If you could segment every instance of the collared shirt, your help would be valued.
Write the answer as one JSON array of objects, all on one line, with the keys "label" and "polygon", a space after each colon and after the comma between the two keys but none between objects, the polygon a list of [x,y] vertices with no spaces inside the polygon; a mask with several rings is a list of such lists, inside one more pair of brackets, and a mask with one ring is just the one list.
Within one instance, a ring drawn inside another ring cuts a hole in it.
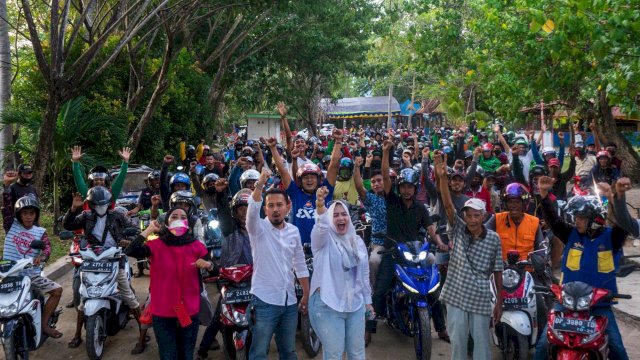
[{"label": "collared shirt", "polygon": [[[363,201],[365,208],[370,215],[372,224],[371,230],[372,234],[380,232],[386,233],[387,229],[386,203],[384,198],[370,191],[366,193],[366,197]],[[371,236],[371,242],[376,245],[384,245],[384,238],[380,238]]]},{"label": "collared shirt", "polygon": [[590,175],[592,168],[596,165],[597,161],[594,155],[586,155],[584,159],[580,159],[579,157],[575,156],[576,164],[575,173],[577,176],[581,176]]},{"label": "collared shirt", "polygon": [[281,230],[273,226],[269,220],[260,218],[260,209],[263,201],[257,202],[249,196],[246,223],[247,231],[249,235],[253,260],[253,273],[251,289],[251,293],[266,303],[279,306],[292,305],[297,302],[294,286],[295,278],[293,270],[299,278],[310,277],[306,264],[299,231],[297,227],[284,221],[284,226]]},{"label": "collared shirt", "polygon": [[[422,204],[414,200],[413,204],[409,207],[406,206],[401,198],[392,191],[386,195],[387,205],[387,235],[398,242],[407,242],[419,240],[419,231],[421,227],[425,229],[432,224],[427,208]],[[390,247],[390,244],[386,244],[386,247]]]},{"label": "collared shirt", "polygon": [[454,245],[450,258],[447,276],[441,295],[444,302],[460,308],[466,311],[483,315],[491,315],[493,308],[491,301],[490,280],[491,273],[504,270],[501,253],[501,244],[499,236],[494,232],[483,227],[483,232],[476,240],[467,230],[467,225],[461,217],[456,214],[453,226],[452,237]]}]

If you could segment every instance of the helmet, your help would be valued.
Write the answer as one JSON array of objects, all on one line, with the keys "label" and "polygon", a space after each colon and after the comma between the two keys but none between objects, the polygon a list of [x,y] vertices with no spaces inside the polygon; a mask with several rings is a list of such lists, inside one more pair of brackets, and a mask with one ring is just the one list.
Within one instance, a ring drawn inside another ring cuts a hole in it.
[{"label": "helmet", "polygon": [[22,224],[21,216],[19,216],[20,212],[23,210],[31,208],[31,209],[35,209],[36,213],[35,222],[39,221],[40,212],[40,208],[37,199],[30,194],[22,197],[17,200],[14,206],[14,213],[17,220]]},{"label": "helmet", "polygon": [[[310,174],[314,174],[318,176],[322,175],[321,169],[315,164],[311,163],[307,163],[299,167],[297,171],[297,175],[298,179],[300,179],[305,175]],[[329,160],[330,160],[330,156],[328,155],[329,156]]]},{"label": "helmet", "polygon": [[534,165],[530,170],[529,174],[529,178],[530,180],[536,177],[537,176],[549,176],[548,171],[546,167],[542,165]]},{"label": "helmet", "polygon": [[568,201],[564,208],[564,214],[566,222],[575,225],[575,215],[589,219],[589,227],[594,229],[604,225],[606,220],[606,206],[603,205],[598,196],[592,195],[585,196],[574,196]]},{"label": "helmet", "polygon": [[238,206],[248,205],[248,201],[249,199],[252,195],[252,191],[249,189],[243,189],[239,191],[233,196],[231,203],[231,207],[234,211]]},{"label": "helmet", "polygon": [[606,157],[607,159],[611,159],[611,156],[609,152],[605,150],[600,150],[602,151],[598,151],[596,155],[596,159],[600,159],[602,157]]},{"label": "helmet", "polygon": [[472,158],[473,156],[473,152],[469,150],[466,150],[464,154],[464,158],[466,159],[468,158]]},{"label": "helmet", "polygon": [[451,169],[451,173],[449,176],[449,169],[447,169],[449,177],[449,179],[452,179],[457,176],[461,177],[462,179],[466,181],[466,173],[463,171],[458,171],[454,169]]},{"label": "helmet", "polygon": [[482,146],[482,151],[484,152],[488,151],[489,152],[493,151],[493,145],[490,143],[484,143]]},{"label": "helmet", "polygon": [[542,153],[543,157],[547,155],[553,155],[554,158],[555,156],[556,158],[557,154],[554,148],[552,147],[545,147],[544,149],[543,147]]},{"label": "helmet", "polygon": [[149,180],[156,180],[160,178],[160,172],[156,170],[152,171],[153,172],[148,173],[147,178]]},{"label": "helmet", "polygon": [[413,170],[420,172],[422,169],[422,164],[420,163],[418,163],[413,166]]},{"label": "helmet", "polygon": [[258,181],[260,176],[260,174],[257,170],[251,169],[242,173],[239,180],[240,181],[240,185],[244,190],[247,181]]},{"label": "helmet", "polygon": [[486,173],[485,169],[480,166],[477,166],[475,176],[480,176],[481,178],[485,178]]},{"label": "helmet", "polygon": [[523,201],[528,201],[530,197],[530,193],[523,184],[517,183],[510,183],[502,190],[501,197],[502,201],[506,201],[508,199],[519,199]]},{"label": "helmet", "polygon": [[396,165],[400,165],[401,163],[401,161],[399,157],[395,156],[392,159],[392,164]]},{"label": "helmet", "polygon": [[181,190],[173,193],[170,198],[169,205],[170,203],[170,208],[174,208],[178,203],[187,203],[190,207],[188,213],[189,216],[195,214],[196,206],[195,199],[191,191],[185,190]]},{"label": "helmet", "polygon": [[196,151],[195,147],[192,145],[188,145],[186,149],[186,153],[189,155],[195,155],[195,151]]},{"label": "helmet", "polygon": [[332,161],[331,160],[331,155],[326,155],[322,158],[322,162],[324,165],[324,163]]},{"label": "helmet", "polygon": [[315,151],[318,153],[323,153],[327,150],[322,146],[318,146],[317,150]]},{"label": "helmet", "polygon": [[338,180],[342,181],[346,181],[350,179],[353,173],[354,165],[353,161],[349,158],[345,157],[340,160],[340,162],[338,176]]},{"label": "helmet", "polygon": [[206,184],[212,182],[216,182],[219,178],[219,176],[218,175],[214,173],[210,173],[205,176],[202,181],[202,184]]},{"label": "helmet", "polygon": [[452,148],[448,145],[443,147],[443,152],[446,154],[450,154],[452,152]]},{"label": "helmet", "polygon": [[174,186],[179,183],[185,184],[189,189],[191,185],[190,180],[190,179],[188,175],[182,172],[178,172],[171,177],[170,182],[170,187],[172,192],[175,191]]},{"label": "helmet", "polygon": [[515,142],[516,145],[524,145],[528,146],[529,145],[528,141],[524,138],[522,137],[518,137]]},{"label": "helmet", "polygon": [[90,183],[93,187],[93,180],[98,179],[103,179],[105,183],[106,186],[108,186],[110,178],[109,174],[108,173],[108,169],[102,166],[97,166],[89,170],[88,180],[89,178],[90,182]]},{"label": "helmet", "polygon": [[106,187],[102,186],[96,186],[89,189],[87,193],[87,197],[86,199],[89,203],[90,206],[98,206],[109,205],[112,200],[112,195],[110,191]]},{"label": "helmet", "polygon": [[397,185],[408,184],[406,183],[416,186],[418,185],[419,177],[419,173],[413,169],[409,168],[406,168],[401,170],[399,175],[397,178]]}]

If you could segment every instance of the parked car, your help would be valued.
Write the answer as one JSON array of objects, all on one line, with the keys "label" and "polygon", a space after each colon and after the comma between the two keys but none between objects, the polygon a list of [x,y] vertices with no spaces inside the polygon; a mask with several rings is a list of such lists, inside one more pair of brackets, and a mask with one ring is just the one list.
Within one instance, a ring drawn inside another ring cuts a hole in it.
[{"label": "parked car", "polygon": [[[136,206],[138,198],[141,192],[147,185],[146,181],[149,173],[153,171],[153,169],[145,165],[134,164],[130,164],[128,168],[127,175],[122,189],[120,194],[116,200],[116,206],[121,206],[131,210]],[[118,176],[121,167],[115,167],[109,170],[112,181]]]},{"label": "parked car", "polygon": [[335,125],[333,124],[323,124],[319,131],[319,134],[325,136],[330,136],[335,128]]},{"label": "parked car", "polygon": [[300,136],[304,138],[304,139],[308,139],[310,135],[309,132],[310,131],[306,128],[304,128],[296,133],[296,136]]}]

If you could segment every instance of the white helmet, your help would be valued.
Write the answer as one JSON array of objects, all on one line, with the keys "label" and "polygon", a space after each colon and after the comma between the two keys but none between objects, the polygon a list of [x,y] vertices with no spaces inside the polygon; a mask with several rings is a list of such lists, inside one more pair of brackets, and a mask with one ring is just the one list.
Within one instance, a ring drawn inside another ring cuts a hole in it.
[{"label": "white helmet", "polygon": [[242,174],[239,181],[240,181],[241,188],[245,188],[245,185],[247,181],[258,181],[260,176],[260,174],[257,170],[251,169],[242,173]]}]

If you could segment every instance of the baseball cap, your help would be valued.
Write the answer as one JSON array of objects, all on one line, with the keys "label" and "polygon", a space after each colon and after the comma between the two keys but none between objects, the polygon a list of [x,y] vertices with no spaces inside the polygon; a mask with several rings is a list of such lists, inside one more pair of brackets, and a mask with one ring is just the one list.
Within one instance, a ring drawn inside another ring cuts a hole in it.
[{"label": "baseball cap", "polygon": [[560,167],[560,163],[559,159],[555,158],[551,158],[550,160],[549,158],[548,165],[550,167],[554,166],[556,167]]},{"label": "baseball cap", "polygon": [[33,172],[33,170],[31,164],[20,164],[18,167],[18,172]]},{"label": "baseball cap", "polygon": [[477,210],[484,210],[486,209],[486,205],[485,201],[482,200],[477,198],[472,198],[468,200],[467,200],[462,208],[462,210],[469,208]]}]

